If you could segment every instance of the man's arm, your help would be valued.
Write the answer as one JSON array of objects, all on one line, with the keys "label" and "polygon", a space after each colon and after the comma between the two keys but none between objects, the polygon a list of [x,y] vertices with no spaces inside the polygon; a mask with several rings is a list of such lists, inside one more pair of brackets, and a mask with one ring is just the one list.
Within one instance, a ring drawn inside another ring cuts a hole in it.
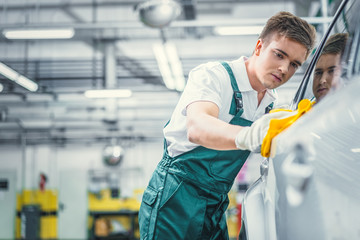
[{"label": "man's arm", "polygon": [[235,143],[235,139],[238,133],[243,127],[235,125],[229,124],[223,121],[218,119],[219,110],[217,105],[211,102],[207,101],[199,101],[190,104],[187,108],[187,134],[189,141],[211,149],[220,150],[233,150],[237,149]]},{"label": "man's arm", "polygon": [[260,147],[269,128],[270,121],[273,119],[280,119],[289,117],[298,113],[295,111],[279,111],[267,114],[266,114],[257,120],[249,127],[243,127],[226,123],[218,119],[219,109],[215,103],[203,101],[198,101],[190,104],[187,108],[187,133],[189,141],[211,149],[220,150],[229,150],[240,149],[244,150],[257,151]]}]

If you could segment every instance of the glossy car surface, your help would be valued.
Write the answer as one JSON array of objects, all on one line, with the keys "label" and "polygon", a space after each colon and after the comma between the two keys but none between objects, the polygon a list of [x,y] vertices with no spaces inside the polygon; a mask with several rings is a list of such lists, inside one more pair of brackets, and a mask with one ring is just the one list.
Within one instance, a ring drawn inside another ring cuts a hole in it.
[{"label": "glossy car surface", "polygon": [[342,60],[341,79],[341,87],[331,92],[313,106],[312,110],[275,138],[272,143],[271,157],[264,160],[260,167],[262,176],[246,191],[242,206],[242,227],[239,239],[260,240],[278,240],[314,239],[318,240],[327,239],[360,239],[360,225],[358,220],[360,211],[360,79],[360,0],[350,0],[348,1],[332,1],[339,7],[333,21],[319,46],[305,75],[302,83],[294,99],[294,108],[302,98],[312,98],[312,80],[314,76],[313,72],[325,41],[334,33],[347,33],[349,37]]}]

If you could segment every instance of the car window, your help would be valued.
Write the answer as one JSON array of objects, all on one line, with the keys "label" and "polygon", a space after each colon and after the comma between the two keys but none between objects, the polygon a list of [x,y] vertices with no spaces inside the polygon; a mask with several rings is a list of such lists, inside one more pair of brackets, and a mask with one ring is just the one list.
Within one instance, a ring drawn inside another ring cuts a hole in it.
[{"label": "car window", "polygon": [[[296,106],[299,101],[304,98],[310,99],[317,103],[330,96],[335,92],[348,84],[354,74],[359,74],[360,67],[359,52],[360,13],[360,1],[356,0],[351,0],[344,6],[342,10],[332,14],[336,17],[336,21],[330,24],[329,28],[319,45],[316,53],[315,53],[299,89],[292,104]],[[337,6],[339,1],[332,2]]]}]

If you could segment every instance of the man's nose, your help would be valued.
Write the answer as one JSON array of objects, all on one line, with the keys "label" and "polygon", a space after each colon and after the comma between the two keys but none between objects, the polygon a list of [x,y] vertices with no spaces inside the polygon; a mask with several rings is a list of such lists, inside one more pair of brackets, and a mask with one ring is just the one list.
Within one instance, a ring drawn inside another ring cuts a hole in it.
[{"label": "man's nose", "polygon": [[328,78],[327,74],[323,74],[320,80],[320,84],[323,84],[327,82],[327,78]]},{"label": "man's nose", "polygon": [[285,61],[284,61],[280,64],[279,68],[280,72],[285,75],[286,75],[289,70],[290,66],[290,63],[289,63]]}]

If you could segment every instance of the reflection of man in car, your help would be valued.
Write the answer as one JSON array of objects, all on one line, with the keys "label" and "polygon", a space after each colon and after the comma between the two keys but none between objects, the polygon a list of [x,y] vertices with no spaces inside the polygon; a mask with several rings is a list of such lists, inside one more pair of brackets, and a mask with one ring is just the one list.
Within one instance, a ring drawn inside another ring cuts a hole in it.
[{"label": "reflection of man in car", "polygon": [[325,45],[317,63],[315,67],[313,82],[313,93],[317,103],[332,89],[337,87],[339,83],[341,71],[341,58],[345,48],[346,42],[349,34],[343,33],[338,33],[331,36],[327,41]]}]

